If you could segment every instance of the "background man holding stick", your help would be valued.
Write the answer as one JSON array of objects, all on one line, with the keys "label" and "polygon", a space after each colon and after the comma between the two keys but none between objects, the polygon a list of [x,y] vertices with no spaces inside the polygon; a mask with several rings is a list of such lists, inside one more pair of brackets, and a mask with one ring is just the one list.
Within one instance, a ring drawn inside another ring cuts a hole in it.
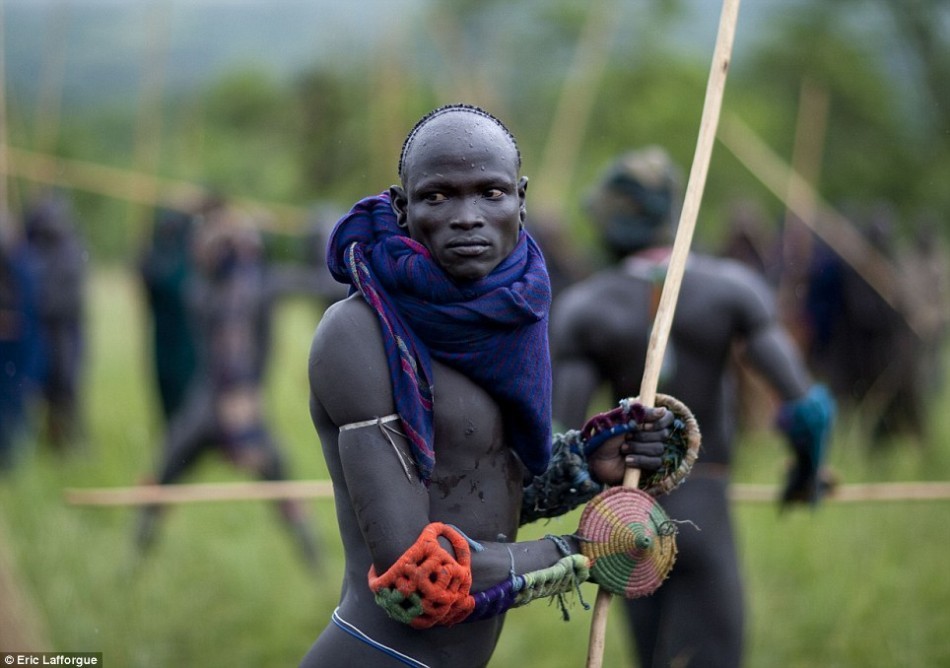
[{"label": "background man holding stick", "polygon": [[[662,500],[671,517],[690,520],[699,530],[685,529],[679,533],[677,561],[669,580],[650,597],[625,602],[642,666],[697,665],[734,667],[741,664],[743,619],[742,590],[726,493],[734,448],[735,407],[729,361],[736,345],[752,368],[760,372],[783,402],[778,421],[796,455],[782,497],[783,503],[819,500],[819,472],[835,410],[824,387],[813,384],[797,349],[777,318],[771,293],[761,277],[734,261],[692,254],[686,266],[659,384],[660,390],[681,398],[693,411],[703,435],[702,453],[688,480]],[[679,177],[664,149],[650,147],[623,155],[610,166],[588,199],[588,212],[606,249],[616,258],[617,264],[566,290],[553,306],[551,331],[554,366],[554,416],[565,427],[580,427],[601,384],[607,384],[614,400],[638,394],[649,337],[670,252],[674,215],[679,195]]]}]

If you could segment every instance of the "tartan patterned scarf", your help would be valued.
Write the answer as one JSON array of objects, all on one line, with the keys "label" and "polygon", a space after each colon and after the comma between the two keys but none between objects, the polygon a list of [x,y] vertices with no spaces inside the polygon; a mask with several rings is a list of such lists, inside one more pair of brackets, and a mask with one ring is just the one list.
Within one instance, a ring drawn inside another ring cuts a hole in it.
[{"label": "tartan patterned scarf", "polygon": [[436,262],[425,247],[407,236],[397,224],[387,192],[360,200],[336,225],[328,241],[327,264],[336,280],[350,285],[351,293],[358,291],[379,316],[391,379],[395,404],[423,482],[429,483],[435,460],[433,444],[433,395],[431,361],[435,360],[461,372],[485,390],[501,407],[506,441],[535,476],[546,470],[551,450],[551,369],[547,330],[551,295],[549,280],[542,253],[530,235],[522,231],[515,249],[489,276],[471,282],[454,282]]}]

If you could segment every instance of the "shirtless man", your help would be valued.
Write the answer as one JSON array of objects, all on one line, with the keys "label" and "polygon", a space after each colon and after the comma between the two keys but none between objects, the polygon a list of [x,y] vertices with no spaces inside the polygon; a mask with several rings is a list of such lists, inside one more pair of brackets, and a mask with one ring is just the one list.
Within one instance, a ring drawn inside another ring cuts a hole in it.
[{"label": "shirtless man", "polygon": [[[302,666],[486,666],[496,645],[510,601],[501,590],[517,575],[553,568],[567,594],[588,576],[574,536],[556,536],[516,543],[525,484],[551,470],[550,362],[547,334],[550,287],[542,255],[524,227],[527,179],[519,176],[522,161],[515,140],[501,122],[478,108],[455,104],[432,111],[415,126],[404,143],[398,170],[402,185],[360,202],[336,226],[329,243],[328,264],[338,280],[352,284],[352,295],[327,310],[316,332],[310,355],[311,411],[332,480],[346,563],[341,598],[331,620],[303,660]],[[649,457],[670,433],[671,414],[664,409],[651,410],[630,443],[609,454],[610,461],[656,469],[660,462]]]},{"label": "shirtless man", "polygon": [[[700,529],[679,531],[677,560],[669,579],[650,597],[624,601],[636,642],[639,666],[692,666],[737,668],[741,664],[743,621],[742,589],[727,498],[729,474],[734,452],[737,410],[730,364],[734,346],[740,346],[744,360],[764,377],[782,403],[778,422],[788,436],[795,457],[782,498],[783,502],[818,500],[818,472],[835,408],[825,388],[813,383],[792,340],[778,320],[771,291],[760,276],[737,261],[693,254],[686,265],[658,389],[688,404],[702,431],[702,452],[687,481],[661,500],[669,516],[689,520]],[[677,174],[664,150],[652,147],[621,156],[607,171],[588,201],[588,211],[603,243],[618,263],[565,291],[553,306],[551,338],[555,382],[553,412],[559,424],[577,428],[600,386],[606,383],[614,399],[638,395],[652,325],[668,259],[677,195]]]}]

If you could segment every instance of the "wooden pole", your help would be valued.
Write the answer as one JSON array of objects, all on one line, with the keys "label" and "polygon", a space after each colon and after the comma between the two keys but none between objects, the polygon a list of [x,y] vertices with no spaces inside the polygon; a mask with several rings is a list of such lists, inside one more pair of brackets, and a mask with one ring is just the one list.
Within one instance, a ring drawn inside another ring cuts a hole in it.
[{"label": "wooden pole", "polygon": [[[445,80],[443,88],[453,96],[453,102],[465,101],[475,103],[499,115],[501,105],[496,93],[498,86],[491,85],[483,68],[473,68],[466,58],[467,49],[470,45],[466,38],[463,28],[463,22],[458,15],[458,10],[448,3],[439,3],[428,15],[428,32],[438,53],[442,62],[447,65],[448,72],[441,74]],[[494,45],[481,44],[479,49],[483,53],[491,53]]]},{"label": "wooden pole", "polygon": [[[803,181],[789,180],[786,201],[802,201],[800,212],[811,220],[815,218],[818,208],[813,196],[817,190],[821,169],[821,161],[825,140],[829,105],[828,92],[805,77],[800,86],[799,105],[791,163],[793,170],[802,176]],[[800,311],[808,276],[812,252],[812,243],[807,226],[799,220],[799,216],[786,205],[782,235],[782,269],[777,293],[780,312],[786,325],[792,331],[800,345],[807,344],[807,335],[801,331]],[[801,192],[801,182],[810,185],[810,191]]]},{"label": "wooden pole", "polygon": [[143,485],[131,487],[78,489],[74,488],[64,490],[65,501],[71,505],[98,506],[153,505],[183,504],[201,502],[272,500],[315,498],[333,498],[332,483],[328,481],[311,480],[307,481],[265,481],[229,483],[183,484],[161,485]]},{"label": "wooden pole", "polygon": [[[195,503],[249,501],[266,501],[288,499],[309,499],[322,500],[333,499],[332,483],[328,480],[296,480],[292,481],[270,481],[160,485],[144,485],[128,487],[88,488],[68,488],[63,490],[64,501],[71,506],[104,507],[151,505],[183,505]],[[856,483],[835,486],[821,502],[842,503],[932,501],[950,500],[950,481],[933,481],[927,482]],[[732,501],[743,503],[777,503],[781,490],[778,486],[761,484],[731,484],[728,493]]]},{"label": "wooden pole", "polygon": [[544,150],[537,181],[540,191],[538,200],[553,211],[563,211],[569,184],[597,96],[597,92],[609,59],[609,54],[618,22],[616,18],[616,6],[614,0],[596,0],[589,4],[585,24],[578,39],[573,61],[563,84]]},{"label": "wooden pole", "polygon": [[[833,210],[809,185],[802,176],[789,167],[737,116],[727,116],[719,127],[718,138],[728,150],[806,225],[859,274],[886,303],[903,316],[910,327],[918,336],[926,336],[917,314],[924,312],[923,306],[917,303],[923,296],[899,292],[900,274],[890,261],[873,247],[844,217]],[[801,198],[789,199],[790,184],[794,184],[794,192],[808,194],[807,202]],[[811,215],[819,210],[822,215]]]},{"label": "wooden pole", "polygon": [[[133,166],[137,171],[148,174],[158,174],[161,160],[164,85],[166,76],[166,67],[170,45],[172,0],[154,0],[146,17],[147,35],[142,81],[142,89],[140,93],[136,121],[133,151]],[[128,206],[128,218],[131,223],[146,223],[141,229],[148,230],[154,215],[151,207],[130,200]],[[142,182],[142,187],[156,187],[157,180]],[[154,200],[158,192],[150,192],[147,197]],[[140,237],[146,236],[145,232],[140,232]]]},{"label": "wooden pole", "polygon": [[[640,390],[639,401],[646,406],[653,406],[666,347],[707,176],[717,129],[733,45],[740,0],[724,0],[722,7],[716,44],[707,85],[698,138],[670,260],[649,342]],[[607,617],[611,594],[601,587],[598,593],[592,618],[587,664],[588,668],[601,668],[605,643]],[[641,474],[639,469],[627,469],[623,483],[625,487],[637,488]]]},{"label": "wooden pole", "polygon": [[13,212],[10,204],[9,179],[8,130],[6,95],[5,54],[6,46],[4,13],[3,0],[0,0],[0,240],[4,239],[9,233],[7,226],[13,226],[10,216]]},{"label": "wooden pole", "polygon": [[[7,146],[7,152],[11,159],[5,165],[0,163],[0,176],[15,176],[37,182],[81,190],[149,206],[161,205],[187,211],[193,202],[208,195],[209,190],[189,182],[159,178],[151,174],[74,159],[69,159]],[[243,208],[262,213],[273,213],[281,222],[272,224],[273,228],[288,231],[299,230],[307,215],[306,208],[275,202],[268,202],[245,197],[229,196],[229,201]]]},{"label": "wooden pole", "polygon": [[65,0],[58,0],[54,7],[51,6],[45,38],[45,43],[34,129],[34,145],[38,151],[48,153],[55,152],[60,132],[61,106],[67,59],[68,28],[70,21],[69,8]]},{"label": "wooden pole", "polygon": [[[883,502],[928,501],[950,500],[950,482],[942,481],[928,482],[858,483],[835,486],[821,502],[850,503]],[[729,498],[733,501],[747,503],[776,503],[781,492],[778,487],[770,485],[742,484],[734,484],[729,487]]]}]

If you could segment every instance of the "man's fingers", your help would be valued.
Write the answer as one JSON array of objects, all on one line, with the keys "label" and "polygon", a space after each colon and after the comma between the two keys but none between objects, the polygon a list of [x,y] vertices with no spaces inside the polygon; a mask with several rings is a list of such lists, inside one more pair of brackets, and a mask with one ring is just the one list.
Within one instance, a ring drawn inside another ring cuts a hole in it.
[{"label": "man's fingers", "polygon": [[664,442],[626,441],[620,446],[620,452],[623,455],[640,456],[661,457],[664,452],[665,448]]},{"label": "man's fingers", "polygon": [[661,406],[659,407],[643,407],[643,418],[640,422],[647,423],[654,423],[667,421],[671,423],[673,418],[672,413],[666,408]]},{"label": "man's fingers", "polygon": [[661,467],[662,461],[661,457],[653,457],[638,455],[628,455],[625,459],[625,463],[627,467],[640,469],[646,471],[655,471]]},{"label": "man's fingers", "polygon": [[632,443],[642,442],[647,443],[651,443],[664,442],[668,440],[671,434],[669,430],[647,431],[638,429],[635,433],[628,434],[625,442]]}]

